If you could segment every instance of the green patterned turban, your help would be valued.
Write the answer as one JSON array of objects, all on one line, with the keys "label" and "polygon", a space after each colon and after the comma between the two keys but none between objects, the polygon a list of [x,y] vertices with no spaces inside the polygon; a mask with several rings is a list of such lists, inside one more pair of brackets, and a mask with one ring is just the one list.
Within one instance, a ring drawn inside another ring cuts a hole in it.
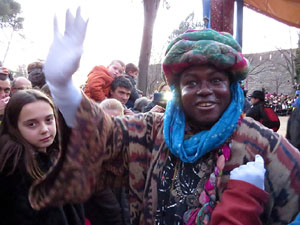
[{"label": "green patterned turban", "polygon": [[213,65],[219,69],[227,71],[232,76],[232,80],[236,81],[245,79],[247,75],[249,66],[248,62],[241,53],[241,48],[240,46],[229,33],[224,33],[209,29],[203,30],[193,30],[185,32],[172,41],[169,45],[167,49],[165,58],[163,62],[163,71],[169,85],[174,84],[176,75],[178,77],[184,70],[191,66],[209,64]]}]

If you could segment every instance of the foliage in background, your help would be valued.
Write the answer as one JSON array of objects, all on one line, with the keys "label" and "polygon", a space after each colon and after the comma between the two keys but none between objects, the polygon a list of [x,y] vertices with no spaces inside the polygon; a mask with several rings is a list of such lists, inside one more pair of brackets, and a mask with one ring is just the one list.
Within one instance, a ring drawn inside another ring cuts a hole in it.
[{"label": "foliage in background", "polygon": [[174,29],[170,35],[169,36],[167,40],[163,45],[163,46],[156,47],[158,46],[153,46],[158,48],[154,49],[153,50],[151,53],[151,64],[161,64],[165,54],[164,50],[166,49],[171,40],[172,40],[181,34],[188,30],[193,29],[203,29],[204,25],[204,23],[202,23],[196,19],[194,12],[192,12],[182,21],[180,23],[177,29]]},{"label": "foliage in background", "polygon": [[26,78],[28,77],[27,72],[27,65],[23,64],[22,65],[18,65],[17,69],[13,73],[14,78],[19,77],[26,77]]},{"label": "foliage in background", "polygon": [[17,2],[13,0],[0,0],[0,27],[2,28],[6,27],[10,27],[14,29],[15,30],[19,30],[23,28],[23,24],[24,18],[20,17],[19,16],[19,15],[21,11],[21,5]]},{"label": "foliage in background", "polygon": [[[19,17],[19,15],[21,11],[21,5],[17,2],[13,0],[0,0],[0,27],[2,31],[3,36],[6,38],[6,49],[3,56],[2,61],[3,65],[4,63],[10,48],[13,38],[13,34],[18,31],[23,29],[23,23],[24,19],[23,17]],[[23,39],[25,37],[20,34],[20,35]],[[5,34],[9,32],[10,33],[9,35]]]},{"label": "foliage in background", "polygon": [[248,76],[255,76],[265,72],[271,71],[269,70],[274,66],[269,64],[270,60],[271,62],[270,58],[266,58],[262,59],[261,56],[258,60],[253,54],[248,54],[250,55],[245,55],[245,56],[248,60],[250,64],[249,73],[248,71]]},{"label": "foliage in background", "polygon": [[182,21],[180,23],[177,29],[174,29],[170,35],[169,35],[168,39],[162,48],[161,46],[157,49],[153,49],[155,50],[151,52],[151,61],[152,65],[150,65],[148,73],[147,84],[148,82],[147,88],[148,88],[147,92],[152,94],[154,90],[156,90],[160,83],[164,81],[164,78],[162,74],[161,68],[161,64],[164,57],[165,52],[164,51],[167,47],[170,41],[177,37],[179,35],[190,29],[203,29],[204,25],[204,22],[200,22],[198,18],[198,21],[193,11]]},{"label": "foliage in background", "polygon": [[295,63],[296,57],[296,53],[295,49],[276,49],[280,52],[282,59],[282,61],[278,62],[279,66],[280,66],[286,70],[290,76],[291,84],[295,87],[297,83],[296,78],[296,67]]},{"label": "foliage in background", "polygon": [[184,21],[181,22],[178,28],[178,29],[173,30],[173,31],[168,38],[168,42],[169,42],[181,34],[188,30],[195,29],[202,29],[204,27],[204,23],[201,22],[196,20],[194,13],[195,12],[193,12],[189,14]]}]

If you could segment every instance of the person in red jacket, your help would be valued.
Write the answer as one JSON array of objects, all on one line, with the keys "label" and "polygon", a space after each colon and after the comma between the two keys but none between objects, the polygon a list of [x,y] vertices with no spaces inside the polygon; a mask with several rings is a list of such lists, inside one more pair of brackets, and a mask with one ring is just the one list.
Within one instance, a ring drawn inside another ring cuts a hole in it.
[{"label": "person in red jacket", "polygon": [[84,89],[84,93],[90,98],[97,102],[101,102],[102,101],[108,96],[111,84],[114,79],[124,73],[125,64],[122,61],[118,60],[113,60],[108,67],[102,66],[95,66],[89,74]]}]

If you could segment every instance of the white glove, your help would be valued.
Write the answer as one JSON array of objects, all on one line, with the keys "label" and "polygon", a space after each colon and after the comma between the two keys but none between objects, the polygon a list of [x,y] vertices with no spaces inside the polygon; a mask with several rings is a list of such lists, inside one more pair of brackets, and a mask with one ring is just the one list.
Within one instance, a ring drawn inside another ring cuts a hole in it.
[{"label": "white glove", "polygon": [[264,162],[263,158],[259,155],[255,155],[255,161],[253,162],[249,162],[245,165],[242,165],[234,169],[230,172],[230,179],[244,181],[254,185],[263,190],[264,190],[264,177],[265,173]]},{"label": "white glove", "polygon": [[84,21],[80,14],[80,8],[78,8],[76,14],[75,19],[68,8],[66,15],[65,31],[63,36],[60,34],[57,23],[57,17],[54,18],[54,39],[49,51],[46,61],[44,65],[44,72],[48,83],[56,87],[64,88],[66,84],[70,81],[73,73],[78,69],[80,60],[83,50],[83,42],[85,38],[86,30],[88,21]]},{"label": "white glove", "polygon": [[54,19],[54,39],[49,51],[43,70],[52,96],[55,103],[63,115],[68,126],[73,127],[74,125],[76,112],[82,98],[81,92],[78,87],[75,87],[72,81],[72,75],[78,68],[83,49],[83,43],[85,36],[88,21],[84,21],[80,14],[80,8],[78,7],[75,19],[68,9],[66,15],[65,31],[63,36],[59,33],[56,16]]}]

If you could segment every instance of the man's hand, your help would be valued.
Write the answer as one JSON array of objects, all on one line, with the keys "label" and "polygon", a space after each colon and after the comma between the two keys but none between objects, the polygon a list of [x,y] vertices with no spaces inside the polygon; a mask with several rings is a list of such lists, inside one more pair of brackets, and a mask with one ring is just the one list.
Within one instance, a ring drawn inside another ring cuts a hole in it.
[{"label": "man's hand", "polygon": [[161,106],[157,105],[156,105],[149,111],[151,112],[164,113],[165,112],[165,108]]},{"label": "man's hand", "polygon": [[124,111],[124,115],[134,115],[134,111],[133,113],[130,109],[125,108]]},{"label": "man's hand", "polygon": [[47,81],[53,86],[59,88],[64,88],[71,80],[72,74],[78,69],[83,49],[83,44],[85,37],[87,25],[88,21],[84,21],[80,14],[80,8],[78,8],[76,14],[75,19],[68,9],[66,15],[65,31],[63,36],[60,32],[59,33],[56,16],[54,19],[54,39],[49,51],[46,61],[44,65],[44,71]]},{"label": "man's hand", "polygon": [[10,97],[5,97],[7,98],[4,98],[0,100],[0,115],[3,115],[5,110],[5,108],[7,104],[9,101]]},{"label": "man's hand", "polygon": [[230,172],[230,179],[244,181],[252,184],[263,190],[264,190],[264,177],[265,173],[264,162],[263,158],[259,155],[255,155],[255,161],[253,162],[249,162],[245,165],[242,165],[234,169]]}]

